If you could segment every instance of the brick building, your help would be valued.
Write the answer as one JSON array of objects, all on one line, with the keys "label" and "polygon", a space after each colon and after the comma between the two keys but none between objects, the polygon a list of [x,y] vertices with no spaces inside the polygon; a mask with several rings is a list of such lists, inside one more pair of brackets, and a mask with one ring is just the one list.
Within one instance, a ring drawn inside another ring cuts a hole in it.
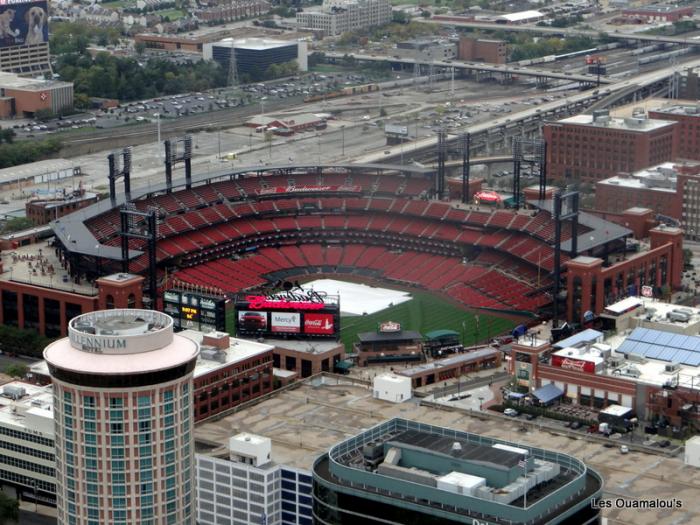
[{"label": "brick building", "polygon": [[637,112],[630,118],[611,118],[607,110],[600,110],[591,115],[582,114],[547,124],[543,127],[543,133],[547,146],[547,160],[548,172],[550,180],[569,181],[579,181],[591,183],[612,177],[622,172],[630,173],[676,158],[676,141],[675,130],[678,123],[668,120],[651,119]]},{"label": "brick building", "polygon": [[234,0],[227,2],[221,2],[216,5],[197,9],[194,11],[194,15],[202,22],[215,22],[217,23],[235,21],[240,19],[260,16],[268,13],[270,9],[270,5],[267,1],[261,0]]},{"label": "brick building", "polygon": [[462,36],[459,40],[457,57],[461,60],[470,61],[479,61],[487,63],[501,64],[505,64],[507,60],[507,47],[506,42],[501,40],[483,39]]},{"label": "brick building", "polygon": [[234,407],[242,403],[269,393],[273,391],[273,354],[271,345],[240,339],[231,338],[227,333],[217,332],[205,333],[186,329],[178,334],[197,342],[200,346],[200,354],[194,372],[194,415],[195,421],[210,417]]},{"label": "brick building", "polygon": [[98,309],[142,307],[142,276],[127,274],[115,274],[102,277],[94,283],[71,279],[53,248],[45,244],[33,244],[26,246],[18,247],[9,252],[3,252],[0,261],[0,323],[22,329],[31,329],[49,337],[66,336],[69,319]]},{"label": "brick building", "polygon": [[670,162],[631,174],[619,175],[596,183],[595,206],[597,211],[618,213],[633,207],[643,207],[678,221],[687,239],[697,239],[700,235],[700,162]]},{"label": "brick building", "polygon": [[692,6],[664,5],[648,5],[629,8],[622,11],[623,16],[645,19],[648,22],[675,22],[685,18],[693,16],[694,10]]},{"label": "brick building", "polygon": [[491,347],[486,347],[479,349],[441,359],[437,359],[427,363],[395,371],[395,374],[411,378],[412,388],[417,388],[464,375],[486,369],[500,367],[501,361],[501,352]]},{"label": "brick building", "polygon": [[0,72],[0,118],[33,116],[38,110],[45,110],[56,114],[73,109],[73,83],[53,80],[42,80],[31,78],[24,78],[12,73]]},{"label": "brick building", "polygon": [[700,106],[697,103],[693,104],[675,104],[662,107],[649,111],[649,118],[658,119],[677,122],[676,131],[676,156],[681,159],[700,160]]},{"label": "brick building", "polygon": [[273,352],[274,367],[277,369],[296,372],[298,377],[305,378],[323,372],[334,372],[337,364],[345,359],[345,352],[344,345],[336,341],[308,340],[269,340],[265,341],[274,347]]},{"label": "brick building", "polygon": [[599,315],[607,305],[623,297],[640,293],[641,287],[647,285],[652,286],[658,295],[661,288],[675,289],[680,286],[683,266],[683,231],[677,228],[659,226],[649,231],[650,249],[642,253],[608,266],[604,266],[604,259],[587,256],[579,256],[567,262],[566,267],[567,307],[567,320],[581,321],[587,311]]},{"label": "brick building", "polygon": [[85,207],[98,201],[99,197],[97,194],[80,190],[72,192],[57,194],[55,198],[38,198],[27,201],[25,205],[26,216],[36,225],[40,225],[47,224],[51,221]]}]

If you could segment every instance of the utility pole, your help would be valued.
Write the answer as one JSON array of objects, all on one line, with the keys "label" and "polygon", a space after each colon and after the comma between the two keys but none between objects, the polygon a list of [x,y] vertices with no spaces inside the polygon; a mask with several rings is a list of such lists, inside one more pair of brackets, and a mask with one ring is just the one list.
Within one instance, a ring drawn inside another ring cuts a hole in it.
[{"label": "utility pole", "polygon": [[238,80],[237,61],[235,53],[235,48],[234,41],[235,40],[231,39],[231,43],[228,74],[227,84],[230,88],[238,84]]}]

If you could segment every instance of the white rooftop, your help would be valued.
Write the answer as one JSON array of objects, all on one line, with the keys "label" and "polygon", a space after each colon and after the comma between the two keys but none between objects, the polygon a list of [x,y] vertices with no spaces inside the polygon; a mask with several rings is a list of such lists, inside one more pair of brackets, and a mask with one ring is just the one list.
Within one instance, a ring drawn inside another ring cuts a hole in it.
[{"label": "white rooftop", "polygon": [[508,13],[500,16],[499,18],[504,19],[510,22],[515,22],[532,19],[540,18],[544,17],[543,13],[535,10],[528,10],[512,13]]},{"label": "white rooftop", "polygon": [[621,417],[627,414],[631,411],[631,407],[626,407],[619,405],[609,405],[609,406],[601,410],[600,413],[609,415],[617,417]]},{"label": "white rooftop", "polygon": [[645,132],[651,131],[674,125],[674,121],[644,118],[622,118],[610,117],[606,119],[595,120],[593,115],[587,114],[580,114],[556,121],[559,123],[582,125],[596,127],[603,127],[622,130]]},{"label": "white rooftop", "polygon": [[606,306],[605,310],[611,312],[615,314],[620,314],[643,304],[642,299],[637,297],[628,297],[610,305]]},{"label": "white rooftop", "polygon": [[[0,426],[11,427],[32,432],[38,432],[48,438],[53,439],[53,393],[52,386],[39,386],[19,381],[14,381],[0,386]],[[7,389],[24,389],[25,394],[20,399],[13,399],[1,393]]]},{"label": "white rooftop", "polygon": [[399,384],[403,384],[412,380],[405,376],[401,376],[391,373],[385,373],[379,375],[375,377],[375,381],[378,380]]},{"label": "white rooftop", "polygon": [[188,339],[200,345],[202,352],[200,352],[194,372],[194,377],[198,377],[212,371],[234,363],[246,360],[252,357],[269,351],[273,349],[273,345],[260,343],[254,341],[230,337],[230,348],[220,351],[220,360],[206,358],[206,354],[205,350],[213,347],[202,346],[203,337],[207,334],[194,330],[185,330],[178,333],[178,335]]},{"label": "white rooftop", "polygon": [[568,357],[580,360],[594,363],[597,365],[604,362],[604,360],[599,349],[592,345],[590,348],[583,347],[579,348],[570,347],[562,349],[552,353],[554,355],[564,357]]},{"label": "white rooftop", "polygon": [[226,38],[214,44],[218,46],[230,47],[233,45],[234,48],[241,49],[257,50],[259,51],[273,49],[290,46],[297,46],[297,41],[267,39],[263,38],[244,38],[242,39]]}]

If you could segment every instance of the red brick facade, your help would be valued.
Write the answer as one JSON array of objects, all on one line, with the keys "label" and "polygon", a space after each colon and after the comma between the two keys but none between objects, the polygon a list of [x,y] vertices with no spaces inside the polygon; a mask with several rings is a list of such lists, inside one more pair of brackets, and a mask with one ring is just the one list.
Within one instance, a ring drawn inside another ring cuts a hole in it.
[{"label": "red brick facade", "polygon": [[622,128],[600,125],[589,125],[560,121],[560,122],[544,124],[543,133],[547,146],[547,162],[549,179],[555,181],[568,181],[579,180],[583,182],[592,183],[615,176],[622,172],[630,173],[674,159],[676,155],[675,136],[675,122],[651,130]]}]

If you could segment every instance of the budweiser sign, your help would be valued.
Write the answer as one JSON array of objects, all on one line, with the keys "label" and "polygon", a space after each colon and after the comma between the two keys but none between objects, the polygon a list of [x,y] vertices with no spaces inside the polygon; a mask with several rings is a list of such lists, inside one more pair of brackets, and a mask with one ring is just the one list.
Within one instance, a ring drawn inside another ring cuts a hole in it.
[{"label": "budweiser sign", "polygon": [[320,310],[326,307],[325,299],[326,295],[324,292],[318,292],[311,290],[307,291],[305,290],[298,289],[267,295],[247,295],[246,300],[250,309],[289,309],[312,310]]},{"label": "budweiser sign", "polygon": [[562,360],[560,367],[565,369],[569,369],[577,371],[583,372],[586,364],[586,362],[584,361],[577,360],[566,358]]},{"label": "budweiser sign", "polygon": [[357,185],[306,185],[304,186],[296,186],[276,187],[264,188],[257,191],[258,195],[284,194],[291,193],[302,193],[325,192],[348,192],[359,193],[362,191],[362,187]]},{"label": "budweiser sign", "polygon": [[563,369],[587,373],[595,373],[595,362],[554,355],[552,358],[552,365],[557,366]]}]

